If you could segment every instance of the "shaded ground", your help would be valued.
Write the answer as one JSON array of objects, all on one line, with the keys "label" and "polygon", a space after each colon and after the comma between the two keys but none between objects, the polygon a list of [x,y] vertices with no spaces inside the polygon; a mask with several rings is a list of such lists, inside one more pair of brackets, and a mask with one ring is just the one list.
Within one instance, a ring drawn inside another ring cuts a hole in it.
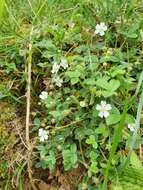
[{"label": "shaded ground", "polygon": [[[25,135],[25,125],[24,116],[20,117],[17,111],[13,105],[9,103],[5,102],[1,102],[0,105],[0,162],[0,187],[2,188],[7,186],[7,189],[15,189],[19,188],[20,183],[23,187],[23,183],[25,190],[30,190],[31,186],[29,182],[28,175],[26,167],[26,159],[27,159],[24,135]],[[65,190],[74,190],[77,186],[81,180],[84,174],[84,168],[80,166],[76,169],[74,169],[69,172],[63,172],[61,166],[61,169],[57,169],[55,172],[51,173],[47,170],[33,168],[33,180],[34,180],[38,190],[58,190],[56,189]],[[33,161],[36,158],[32,157]]]}]

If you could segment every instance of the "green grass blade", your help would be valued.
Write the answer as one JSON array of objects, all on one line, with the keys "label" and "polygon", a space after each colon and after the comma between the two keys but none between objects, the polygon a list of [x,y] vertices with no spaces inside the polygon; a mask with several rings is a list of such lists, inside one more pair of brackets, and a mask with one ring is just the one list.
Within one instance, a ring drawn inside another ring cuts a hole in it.
[{"label": "green grass blade", "polygon": [[5,9],[5,0],[0,0],[0,25],[2,23],[3,19],[3,17]]},{"label": "green grass blade", "polygon": [[111,151],[110,149],[108,164],[107,162],[107,167],[105,172],[105,176],[103,177],[105,177],[102,189],[103,190],[107,189],[107,185],[109,173],[110,167],[111,169],[111,165],[112,159],[113,159],[118,145],[120,141],[123,127],[124,127],[126,115],[128,108],[128,103],[129,102],[125,101],[125,105],[123,111],[120,122],[118,126],[119,127],[116,127],[112,142]]},{"label": "green grass blade", "polygon": [[136,127],[134,133],[132,137],[132,140],[130,146],[129,145],[130,148],[127,159],[126,160],[123,166],[123,169],[125,169],[129,162],[130,157],[134,148],[135,142],[136,144],[137,134],[140,127],[140,124],[141,114],[143,106],[143,89],[142,91],[139,102],[138,107],[136,119],[136,123],[135,121]]},{"label": "green grass blade", "polygon": [[140,76],[136,90],[135,95],[136,96],[138,94],[142,84],[143,80],[143,70],[140,75]]},{"label": "green grass blade", "polygon": [[[121,171],[125,169],[127,166],[129,162],[130,157],[132,153],[134,146],[136,142],[137,137],[137,133],[140,127],[141,111],[142,113],[143,103],[143,90],[142,88],[142,93],[141,93],[138,106],[136,118],[135,125],[136,123],[136,128],[132,137],[132,140],[129,147],[130,147],[130,148],[127,159],[125,161],[122,166],[122,170]],[[142,71],[139,78],[138,84],[136,89],[135,96],[137,96],[139,92],[142,85],[143,79],[143,71]]]}]

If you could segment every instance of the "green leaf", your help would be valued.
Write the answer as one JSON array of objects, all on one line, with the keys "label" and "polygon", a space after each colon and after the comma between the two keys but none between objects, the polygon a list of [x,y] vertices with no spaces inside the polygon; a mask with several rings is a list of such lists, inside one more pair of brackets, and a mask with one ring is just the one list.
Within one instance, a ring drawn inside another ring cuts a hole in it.
[{"label": "green leaf", "polygon": [[44,103],[47,109],[48,108],[53,108],[54,107],[56,103],[53,98],[52,99],[49,95],[48,98],[47,98],[45,102],[44,100]]},{"label": "green leaf", "polygon": [[108,82],[105,78],[101,79],[98,79],[96,82],[97,86],[101,86],[100,87],[107,90],[108,91],[112,91],[112,92],[118,89],[120,85],[120,84],[119,80],[112,79]]},{"label": "green leaf", "polygon": [[120,75],[124,75],[125,73],[125,66],[123,66],[119,65],[121,66],[116,66],[115,68],[115,66],[110,69],[110,73],[112,77],[119,76]]},{"label": "green leaf", "polygon": [[107,88],[108,84],[108,81],[107,83],[108,78],[101,78],[96,81],[96,85],[104,89],[109,89]]},{"label": "green leaf", "polygon": [[45,147],[41,146],[40,148],[39,146],[41,161],[40,159],[40,163],[39,163],[43,169],[50,168],[48,169],[53,170],[55,168],[56,160],[55,154],[53,150],[48,151],[50,153],[47,154],[47,149],[46,151]]},{"label": "green leaf", "polygon": [[96,163],[97,159],[97,153],[96,153],[93,151],[91,151],[89,155],[91,160],[91,161]]},{"label": "green leaf", "polygon": [[139,36],[135,33],[126,33],[125,35],[129,38],[137,38]]},{"label": "green leaf", "polygon": [[110,112],[110,114],[106,119],[106,123],[107,125],[111,125],[115,124],[119,122],[121,117],[120,114],[119,110],[115,107],[114,106]]},{"label": "green leaf", "polygon": [[102,91],[101,91],[104,97],[108,97],[113,95],[115,91],[119,88],[120,84],[120,81],[119,80],[111,79],[110,81],[106,81],[108,80],[104,78],[103,79],[99,79],[96,81],[96,85],[106,90]]},{"label": "green leaf", "polygon": [[112,190],[123,190],[123,187],[122,186],[117,184],[118,185],[113,185]]},{"label": "green leaf", "polygon": [[78,83],[79,82],[79,78],[77,77],[73,78],[71,78],[71,84],[73,85]]},{"label": "green leaf", "polygon": [[137,155],[134,151],[133,151],[130,157],[130,164],[134,167],[138,169],[142,169],[141,168],[143,169],[143,168],[142,164]]},{"label": "green leaf", "polygon": [[120,120],[120,115],[110,114],[110,115],[106,120],[107,125],[112,125],[118,123]]},{"label": "green leaf", "polygon": [[112,79],[114,80],[110,80],[108,85],[106,89],[109,91],[115,92],[113,91],[115,91],[119,88],[120,84],[119,80],[118,80]]},{"label": "green leaf", "polygon": [[95,79],[93,78],[88,78],[90,79],[85,79],[84,82],[86,85],[95,85],[96,83]]},{"label": "green leaf", "polygon": [[57,120],[61,118],[61,111],[60,110],[58,111],[52,111],[48,113],[50,114]]},{"label": "green leaf", "polygon": [[51,111],[48,113],[53,116],[56,120],[61,120],[67,116],[69,115],[70,111],[70,109],[65,110],[67,109],[63,110],[59,110],[61,109],[57,110]]},{"label": "green leaf", "polygon": [[89,168],[90,172],[94,173],[94,174],[98,173],[98,169],[97,164],[96,162],[92,162]]},{"label": "green leaf", "polygon": [[55,154],[51,149],[49,152],[49,155],[45,157],[45,160],[46,164],[50,170],[53,170],[55,167],[56,161]]},{"label": "green leaf", "polygon": [[88,139],[86,139],[86,143],[92,145],[93,147],[93,148],[97,149],[98,145],[97,143],[94,135],[90,135]]},{"label": "green leaf", "polygon": [[126,124],[133,123],[135,123],[135,119],[132,115],[128,114],[126,116]]},{"label": "green leaf", "polygon": [[115,92],[113,91],[101,91],[101,94],[106,98],[111,96],[115,94]]},{"label": "green leaf", "polygon": [[106,125],[102,123],[98,125],[100,126],[96,128],[95,131],[96,134],[101,134],[105,137],[106,137],[110,134],[109,133],[106,126],[104,126]]},{"label": "green leaf", "polygon": [[103,134],[105,132],[106,128],[104,124],[100,124],[98,128],[95,129],[95,132],[98,134]]},{"label": "green leaf", "polygon": [[110,55],[111,56],[107,55],[105,56],[100,59],[100,63],[109,62],[109,61],[114,62],[115,62],[115,63],[120,61],[119,57],[114,56]]},{"label": "green leaf", "polygon": [[41,124],[40,119],[36,117],[35,119],[34,117],[34,128],[33,126],[32,131],[35,131],[40,128]]},{"label": "green leaf", "polygon": [[76,71],[67,71],[66,73],[66,77],[67,75],[70,79],[72,85],[73,85],[79,82],[80,72],[75,70]]},{"label": "green leaf", "polygon": [[43,40],[37,43],[36,45],[41,48],[44,48],[46,50],[43,50],[43,52],[42,56],[46,58],[49,58],[54,57],[58,54],[58,50],[56,46],[54,44],[52,40],[44,39]]},{"label": "green leaf", "polygon": [[94,131],[91,129],[84,127],[80,127],[82,128],[76,128],[75,131],[75,139],[80,140],[84,139],[87,135],[89,135],[93,134]]},{"label": "green leaf", "polygon": [[64,168],[66,171],[71,169],[72,168],[76,168],[77,166],[78,157],[77,156],[77,149],[76,144],[71,144],[67,147],[69,148],[67,148],[62,151],[63,161]]}]

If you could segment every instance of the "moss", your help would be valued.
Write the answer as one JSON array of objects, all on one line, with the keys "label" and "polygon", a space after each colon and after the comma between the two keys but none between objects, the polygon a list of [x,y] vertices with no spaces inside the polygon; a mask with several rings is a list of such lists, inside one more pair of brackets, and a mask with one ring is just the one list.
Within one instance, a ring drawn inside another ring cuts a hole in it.
[{"label": "moss", "polygon": [[12,148],[15,142],[15,135],[11,128],[10,122],[14,119],[16,118],[15,111],[15,107],[10,104],[6,102],[2,102],[1,104],[0,102],[0,182],[1,180],[0,188],[2,185],[3,187],[6,181],[7,181],[9,176],[7,174],[8,170],[8,166],[11,158],[9,157],[10,155],[11,148]]},{"label": "moss", "polygon": [[0,123],[4,123],[9,121],[13,119],[14,119],[15,115],[15,110],[14,106],[13,106],[10,104],[6,102],[2,102],[4,103],[0,103]]}]

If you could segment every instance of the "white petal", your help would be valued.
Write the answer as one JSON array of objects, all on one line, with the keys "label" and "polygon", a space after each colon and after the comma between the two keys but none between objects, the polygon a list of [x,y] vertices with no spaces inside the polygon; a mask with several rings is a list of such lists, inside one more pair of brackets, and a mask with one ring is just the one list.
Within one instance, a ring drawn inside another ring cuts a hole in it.
[{"label": "white petal", "polygon": [[100,31],[99,35],[102,36],[104,36],[105,32],[104,31]]},{"label": "white petal", "polygon": [[98,32],[99,31],[95,30],[94,34],[98,34]]},{"label": "white petal", "polygon": [[106,110],[111,110],[112,108],[110,104],[106,104]]},{"label": "white petal", "polygon": [[104,117],[104,112],[100,111],[102,112],[99,112],[98,116],[102,118]]},{"label": "white petal", "polygon": [[97,31],[100,30],[100,25],[98,24],[97,23],[96,28]]},{"label": "white petal", "polygon": [[132,128],[131,126],[130,131],[134,132],[135,130],[133,126]]},{"label": "white petal", "polygon": [[101,106],[104,107],[106,106],[106,101],[101,101]]},{"label": "white petal", "polygon": [[86,107],[86,102],[84,101],[80,101],[80,106],[82,107]]},{"label": "white petal", "polygon": [[134,132],[135,130],[135,124],[133,123],[129,124],[128,123],[128,127],[131,132]]},{"label": "white petal", "polygon": [[61,87],[62,85],[62,81],[58,80],[60,81],[56,81],[56,86]]},{"label": "white petal", "polygon": [[46,140],[48,139],[48,135],[46,134],[44,137],[45,141]]},{"label": "white petal", "polygon": [[101,105],[97,104],[96,106],[96,110],[100,110],[99,111],[102,109]]},{"label": "white petal", "polygon": [[103,28],[104,32],[105,31],[107,30],[107,26],[105,25]]},{"label": "white petal", "polygon": [[95,34],[101,33],[100,32],[100,25],[98,24],[96,25]]},{"label": "white petal", "polygon": [[98,34],[100,32],[97,30],[95,30],[94,34]]},{"label": "white petal", "polygon": [[60,65],[57,64],[59,63],[55,62],[53,65],[51,73],[54,74],[55,73],[56,75],[59,70],[60,68]]},{"label": "white petal", "polygon": [[44,130],[43,133],[43,135],[47,135],[48,133],[48,131]]},{"label": "white petal", "polygon": [[39,96],[41,100],[43,98],[44,97],[40,94]]},{"label": "white petal", "polygon": [[56,86],[61,87],[63,82],[63,79],[58,76],[54,78],[53,81],[54,83],[55,81]]},{"label": "white petal", "polygon": [[70,28],[73,28],[75,25],[75,23],[71,22],[68,23],[68,24]]},{"label": "white petal", "polygon": [[43,129],[41,128],[40,128],[38,134],[40,137],[43,133]]},{"label": "white petal", "polygon": [[44,142],[44,137],[42,135],[40,138],[40,142]]},{"label": "white petal", "polygon": [[61,61],[60,66],[64,68],[64,69],[68,68],[68,64],[66,59],[64,58],[62,58]]},{"label": "white petal", "polygon": [[107,27],[104,22],[100,22],[102,23],[96,25],[95,35],[96,34],[100,34],[98,35],[103,36],[104,35],[106,30],[107,30]]},{"label": "white petal", "polygon": [[101,22],[103,23],[100,23],[100,27],[105,31],[107,30],[107,25],[106,27],[105,23]]},{"label": "white petal", "polygon": [[104,111],[103,114],[106,119],[109,115],[109,112],[108,111]]},{"label": "white petal", "polygon": [[102,21],[100,24],[100,27],[104,27],[105,25],[104,21],[103,23]]},{"label": "white petal", "polygon": [[49,94],[45,91],[42,91],[40,95],[39,94],[40,99],[44,100],[47,99],[48,95]]}]

